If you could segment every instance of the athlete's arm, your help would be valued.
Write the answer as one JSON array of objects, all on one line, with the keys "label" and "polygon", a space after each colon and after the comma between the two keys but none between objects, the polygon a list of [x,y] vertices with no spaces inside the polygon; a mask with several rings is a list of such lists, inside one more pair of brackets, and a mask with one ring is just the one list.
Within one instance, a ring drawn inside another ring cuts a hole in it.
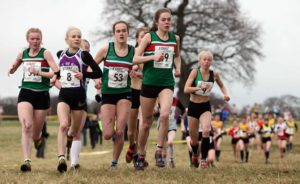
[{"label": "athlete's arm", "polygon": [[52,78],[54,76],[54,72],[58,72],[59,70],[59,68],[55,62],[53,57],[51,53],[47,50],[45,50],[44,55],[45,60],[46,60],[53,72],[47,72],[39,71],[32,67],[29,70],[29,72],[33,73],[33,74],[48,78]]},{"label": "athlete's arm", "polygon": [[190,74],[185,84],[184,91],[184,93],[188,94],[193,93],[199,90],[200,89],[202,88],[197,87],[193,87],[192,84],[194,81],[196,77],[197,71],[196,69],[193,69]]},{"label": "athlete's arm", "polygon": [[130,76],[133,78],[138,78],[142,79],[143,77],[143,73],[139,71],[139,65],[135,65],[131,68],[133,69],[130,71]]},{"label": "athlete's arm", "polygon": [[230,100],[227,90],[225,86],[220,78],[219,73],[215,71],[214,74],[215,81],[216,81],[222,92],[224,96],[224,100],[228,101]]},{"label": "athlete's arm", "polygon": [[94,59],[97,64],[99,64],[104,60],[106,56],[108,51],[109,45],[105,45],[107,46],[102,47],[97,53],[95,58]]},{"label": "athlete's arm", "polygon": [[143,38],[141,41],[141,42],[137,48],[133,59],[133,64],[140,64],[145,63],[152,60],[158,61],[162,61],[163,59],[163,54],[154,55],[144,56],[143,57],[144,52],[147,47],[151,42],[151,38],[150,33],[147,33]]},{"label": "athlete's arm", "polygon": [[[95,58],[94,59],[97,64],[99,64],[104,60],[106,56],[108,51],[109,45],[105,45],[107,46],[102,47],[97,53]],[[95,87],[98,90],[102,89],[101,88],[101,79],[94,79]],[[88,68],[88,72],[89,70],[91,68]]]},{"label": "athlete's arm", "polygon": [[92,72],[83,72],[83,77],[86,78],[96,79],[102,77],[102,72],[99,66],[94,60],[90,53],[86,51],[83,51],[83,58],[82,58],[84,63],[88,65],[90,68],[91,66]]},{"label": "athlete's arm", "polygon": [[175,63],[175,76],[178,77],[181,75],[181,64],[180,49],[180,37],[176,35],[176,38],[177,48],[175,52],[174,65]]},{"label": "athlete's arm", "polygon": [[8,71],[8,77],[11,73],[12,75],[18,68],[21,64],[22,62],[22,53],[19,53],[15,61],[10,67]]}]

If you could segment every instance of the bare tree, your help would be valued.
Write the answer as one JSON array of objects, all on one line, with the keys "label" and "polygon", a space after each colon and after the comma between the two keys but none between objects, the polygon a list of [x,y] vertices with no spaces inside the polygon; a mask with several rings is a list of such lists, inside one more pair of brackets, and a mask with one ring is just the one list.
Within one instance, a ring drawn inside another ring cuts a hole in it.
[{"label": "bare tree", "polygon": [[[246,16],[240,11],[240,7],[237,0],[107,0],[105,9],[102,13],[102,19],[111,25],[114,21],[121,20],[128,21],[134,30],[142,26],[152,26],[154,12],[159,8],[164,7],[171,9],[174,32],[181,37],[182,74],[179,84],[179,97],[186,102],[186,98],[183,94],[183,88],[189,73],[190,68],[197,64],[198,54],[200,50],[208,50],[212,51],[214,58],[213,67],[221,72],[222,78],[229,82],[238,81],[246,85],[251,86],[255,79],[255,68],[256,60],[263,57],[261,50],[262,45],[260,39],[262,31],[260,25]],[[100,27],[95,33],[97,39],[101,39],[111,35],[111,30]],[[135,31],[131,31],[130,35],[133,37]]]}]

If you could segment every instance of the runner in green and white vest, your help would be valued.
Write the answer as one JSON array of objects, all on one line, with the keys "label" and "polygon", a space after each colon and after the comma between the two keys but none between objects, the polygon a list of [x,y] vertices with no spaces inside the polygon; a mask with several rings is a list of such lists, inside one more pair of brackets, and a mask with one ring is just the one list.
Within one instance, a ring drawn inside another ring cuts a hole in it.
[{"label": "runner in green and white vest", "polygon": [[41,48],[42,36],[41,30],[37,28],[30,28],[27,32],[26,37],[29,47],[19,54],[7,73],[12,74],[18,69],[21,64],[23,64],[23,76],[22,83],[20,87],[21,89],[18,98],[18,114],[22,129],[22,146],[24,161],[20,169],[23,172],[27,172],[31,171],[31,139],[33,139],[35,148],[40,149],[43,143],[41,136],[41,132],[44,124],[48,109],[50,106],[50,97],[49,92],[50,84],[49,79],[44,76],[50,77],[55,74],[52,72],[48,72],[50,67],[55,73],[59,70],[50,52],[44,48]]},{"label": "runner in green and white vest", "polygon": [[123,148],[124,142],[124,133],[130,110],[131,103],[130,75],[136,75],[132,70],[132,62],[134,54],[134,47],[127,44],[127,39],[129,31],[127,22],[123,21],[119,21],[113,24],[113,31],[114,41],[103,47],[99,50],[95,58],[95,60],[98,64],[104,60],[104,65],[102,81],[102,103],[101,108],[103,129],[104,139],[109,140],[114,136],[115,138],[113,149],[112,161],[111,165],[112,169],[117,167],[119,157]]},{"label": "runner in green and white vest", "polygon": [[143,77],[141,95],[141,105],[143,120],[143,125],[140,127],[139,140],[138,158],[135,169],[139,170],[143,170],[145,166],[145,156],[146,152],[145,147],[148,137],[150,128],[153,122],[153,114],[152,114],[157,98],[161,107],[160,112],[160,126],[158,136],[158,142],[155,154],[156,166],[161,167],[165,166],[162,156],[162,151],[165,137],[167,136],[168,122],[169,113],[172,105],[173,97],[174,83],[173,69],[175,65],[175,76],[180,76],[181,63],[180,54],[179,37],[173,33],[169,31],[171,24],[171,10],[163,8],[156,11],[151,32],[145,35],[136,51],[134,58],[134,64],[144,64],[143,71]]}]

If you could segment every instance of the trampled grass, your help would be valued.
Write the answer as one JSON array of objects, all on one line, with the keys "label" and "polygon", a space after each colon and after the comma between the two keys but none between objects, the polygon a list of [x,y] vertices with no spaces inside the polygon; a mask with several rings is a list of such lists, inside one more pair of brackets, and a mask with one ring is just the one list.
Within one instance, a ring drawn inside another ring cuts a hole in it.
[{"label": "trampled grass", "polygon": [[[22,155],[20,142],[21,130],[19,123],[14,121],[0,122],[0,183],[116,183],[120,184],[127,183],[194,183],[262,183],[300,183],[300,137],[299,132],[296,134],[294,142],[294,150],[284,158],[280,159],[275,139],[273,139],[273,145],[270,158],[271,163],[267,165],[264,162],[264,156],[262,151],[253,150],[250,159],[249,163],[245,164],[238,163],[234,163],[232,153],[229,136],[225,136],[223,144],[220,162],[216,163],[216,167],[203,170],[199,169],[190,169],[189,166],[187,149],[185,144],[175,144],[175,155],[176,169],[167,168],[156,168],[154,164],[154,153],[155,145],[150,143],[155,142],[156,132],[155,128],[151,129],[150,142],[148,148],[147,159],[151,165],[145,171],[141,172],[136,172],[131,164],[125,164],[125,155],[127,147],[126,142],[119,163],[117,170],[110,170],[110,166],[112,146],[112,141],[104,141],[104,145],[97,145],[93,151],[89,145],[82,148],[82,154],[79,161],[81,168],[79,171],[69,171],[65,174],[61,174],[56,171],[57,161],[57,137],[58,123],[54,122],[49,122],[48,130],[50,134],[47,144],[45,159],[36,159],[35,152],[33,148],[32,165],[32,173],[20,173],[19,168],[23,160]],[[177,140],[180,140],[180,130],[177,133]]]}]

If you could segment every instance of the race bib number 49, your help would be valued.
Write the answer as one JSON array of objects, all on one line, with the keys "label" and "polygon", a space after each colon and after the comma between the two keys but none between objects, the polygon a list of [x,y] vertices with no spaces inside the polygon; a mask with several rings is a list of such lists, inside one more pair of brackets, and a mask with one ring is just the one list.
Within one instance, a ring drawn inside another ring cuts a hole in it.
[{"label": "race bib number 49", "polygon": [[78,66],[61,66],[61,76],[60,80],[62,88],[69,88],[80,87],[80,80],[75,77],[75,73],[79,71]]},{"label": "race bib number 49", "polygon": [[29,72],[29,68],[33,67],[34,68],[36,69],[34,70],[41,71],[41,63],[39,62],[24,62],[24,81],[27,82],[42,82],[42,77]]},{"label": "race bib number 49", "polygon": [[174,47],[164,46],[155,46],[155,55],[159,54],[163,54],[163,61],[157,62],[158,61],[154,61],[154,68],[172,68],[173,59],[174,55]]},{"label": "race bib number 49", "polygon": [[109,74],[108,87],[113,88],[123,88],[127,87],[128,71],[128,69],[127,68],[115,67],[111,67],[113,68],[109,68]]}]

